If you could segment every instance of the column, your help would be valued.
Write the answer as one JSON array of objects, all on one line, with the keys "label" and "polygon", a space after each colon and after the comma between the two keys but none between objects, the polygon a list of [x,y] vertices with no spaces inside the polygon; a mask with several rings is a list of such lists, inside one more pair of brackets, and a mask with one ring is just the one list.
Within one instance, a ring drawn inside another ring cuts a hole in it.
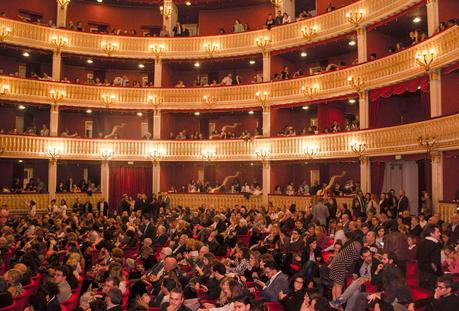
[{"label": "column", "polygon": [[369,127],[369,102],[368,91],[363,91],[359,92],[359,123],[360,129],[368,129]]},{"label": "column", "polygon": [[357,37],[358,57],[358,62],[361,63],[365,62],[368,60],[367,55],[367,33],[366,28],[362,27],[358,27],[360,28],[357,28]]},{"label": "column", "polygon": [[52,79],[55,81],[59,82],[61,79],[61,70],[62,62],[61,53],[57,53],[56,50],[53,54],[52,63]]},{"label": "column", "polygon": [[49,159],[48,172],[48,188],[49,198],[51,199],[55,198],[56,191],[57,185],[57,160],[53,159]]},{"label": "column", "polygon": [[159,58],[159,60],[155,61],[154,70],[154,87],[161,87],[162,85],[162,62]]},{"label": "column", "polygon": [[432,184],[432,200],[435,211],[438,211],[438,202],[443,200],[443,153],[439,151],[433,151],[431,154]]},{"label": "column", "polygon": [[430,95],[430,110],[431,116],[432,118],[437,117],[442,115],[442,103],[441,80],[441,71],[439,70],[434,70],[436,71],[432,71],[429,73]]},{"label": "column", "polygon": [[59,109],[58,105],[54,104],[51,105],[50,116],[50,136],[58,136],[58,132],[59,114]]},{"label": "column", "polygon": [[437,0],[427,0],[426,9],[427,7],[427,17],[428,35],[431,36],[436,32],[439,27],[439,22],[440,24],[439,17],[439,1]]},{"label": "column", "polygon": [[164,0],[163,5],[164,9],[167,10],[172,7],[172,14],[169,16],[164,14],[163,17],[163,26],[165,26],[167,31],[169,32],[170,36],[173,36],[173,29],[178,19],[178,9],[174,2],[171,0]]},{"label": "column", "polygon": [[271,80],[271,56],[270,52],[266,51],[267,52],[263,52],[263,82],[267,82]]},{"label": "column", "polygon": [[154,161],[152,167],[152,191],[154,195],[160,192],[160,162],[158,161]]},{"label": "column", "polygon": [[262,175],[263,181],[263,186],[262,184],[263,189],[262,198],[262,205],[266,207],[268,207],[269,201],[269,194],[271,187],[270,180],[271,182],[271,176],[270,163],[267,159],[262,161],[263,169]]},{"label": "column", "polygon": [[360,159],[360,181],[361,189],[364,193],[369,192],[371,192],[371,170],[370,159],[367,157],[363,157],[363,155]]},{"label": "column", "polygon": [[[109,161],[107,161],[103,160],[102,162],[101,160],[101,191],[104,198],[108,201],[109,199]],[[115,207],[113,208],[109,209],[112,210],[116,209],[116,207]],[[113,202],[109,202],[110,204]]]},{"label": "column", "polygon": [[67,11],[68,4],[61,6],[58,1],[57,4],[57,17],[56,24],[57,28],[64,28],[66,27],[66,23]]},{"label": "column", "polygon": [[286,13],[291,17],[292,21],[294,21],[296,17],[295,12],[295,1],[293,0],[281,0],[280,5],[278,9],[276,7],[276,10],[280,10],[282,13]]},{"label": "column", "polygon": [[263,112],[262,116],[263,126],[262,125],[263,131],[263,136],[265,137],[269,137],[271,136],[270,127],[270,115],[271,117],[270,107],[268,106],[263,108]]},{"label": "column", "polygon": [[161,111],[158,109],[154,109],[153,112],[153,138],[154,140],[158,140],[161,139]]}]

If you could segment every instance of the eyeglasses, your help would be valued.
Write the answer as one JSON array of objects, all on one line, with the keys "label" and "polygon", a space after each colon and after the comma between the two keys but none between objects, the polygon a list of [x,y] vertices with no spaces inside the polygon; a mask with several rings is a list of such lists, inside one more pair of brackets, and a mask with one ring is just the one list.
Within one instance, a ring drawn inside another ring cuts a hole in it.
[{"label": "eyeglasses", "polygon": [[446,289],[448,287],[444,286],[437,285],[436,288],[442,289]]}]

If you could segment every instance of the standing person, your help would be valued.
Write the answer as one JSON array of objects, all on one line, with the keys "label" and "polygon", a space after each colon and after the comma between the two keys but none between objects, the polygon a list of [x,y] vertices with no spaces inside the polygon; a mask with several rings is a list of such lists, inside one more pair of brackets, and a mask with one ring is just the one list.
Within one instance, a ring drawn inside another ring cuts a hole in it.
[{"label": "standing person", "polygon": [[330,216],[329,210],[327,206],[324,204],[324,200],[321,196],[321,198],[319,198],[317,204],[315,204],[312,208],[313,214],[313,218],[317,220],[323,226],[327,225],[327,220]]},{"label": "standing person", "polygon": [[281,10],[277,11],[277,14],[275,18],[275,25],[282,25],[283,20],[283,16],[281,11],[279,11]]},{"label": "standing person", "polygon": [[354,198],[353,197],[352,205],[352,209],[353,213],[356,218],[361,217],[365,217],[366,205],[364,198],[364,195],[362,191],[358,191],[358,192]]},{"label": "standing person", "polygon": [[109,206],[107,201],[105,201],[105,198],[101,197],[98,203],[97,204],[97,209],[100,214],[104,216],[108,216],[108,214]]},{"label": "standing person", "polygon": [[265,23],[268,30],[269,30],[274,26],[276,22],[272,15],[273,14],[268,14],[268,17]]},{"label": "standing person", "polygon": [[384,238],[384,252],[393,252],[397,257],[397,265],[405,274],[406,270],[407,261],[409,260],[409,253],[407,236],[404,234],[398,231],[398,225],[396,221],[391,221],[387,227],[389,233]]},{"label": "standing person", "polygon": [[399,192],[398,204],[397,205],[397,214],[400,215],[404,210],[409,211],[409,200],[406,196],[405,190],[401,189]]},{"label": "standing person", "polygon": [[441,234],[438,225],[428,225],[424,231],[425,235],[424,239],[419,244],[417,248],[417,253],[419,277],[419,283],[420,287],[431,290],[434,290],[437,279],[437,277],[442,275],[441,260],[441,247],[440,240]]}]

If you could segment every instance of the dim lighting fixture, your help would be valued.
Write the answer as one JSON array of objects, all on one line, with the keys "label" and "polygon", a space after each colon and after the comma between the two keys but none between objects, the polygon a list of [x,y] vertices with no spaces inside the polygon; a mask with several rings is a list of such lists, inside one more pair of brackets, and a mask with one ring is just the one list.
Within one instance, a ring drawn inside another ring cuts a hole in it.
[{"label": "dim lighting fixture", "polygon": [[220,47],[218,43],[205,43],[203,46],[206,51],[209,55],[211,58],[213,55],[219,48]]},{"label": "dim lighting fixture", "polygon": [[199,62],[195,62],[194,65],[194,67],[199,68],[200,67],[200,63]]},{"label": "dim lighting fixture", "polygon": [[137,116],[141,117],[142,115],[143,117],[143,113],[141,112],[137,112]]},{"label": "dim lighting fixture", "polygon": [[2,84],[0,87],[0,96],[4,96],[8,95],[8,94],[10,90],[10,85],[6,84]]},{"label": "dim lighting fixture", "polygon": [[86,112],[87,114],[91,114],[92,112],[92,110],[91,109],[87,109]]},{"label": "dim lighting fixture", "polygon": [[64,47],[68,45],[69,41],[68,38],[54,35],[54,36],[51,37],[51,44],[55,46],[56,50],[56,53],[59,54]]},{"label": "dim lighting fixture", "polygon": [[302,86],[301,89],[302,94],[308,99],[312,99],[318,93],[319,89],[319,85],[317,84],[312,84],[314,85],[306,86]]},{"label": "dim lighting fixture", "polygon": [[363,18],[364,12],[363,8],[362,10],[361,8],[360,10],[352,12],[349,12],[345,14],[347,21],[353,25],[353,26],[358,27]]},{"label": "dim lighting fixture", "polygon": [[305,110],[309,110],[309,106],[306,105],[301,107],[303,108],[301,109]]},{"label": "dim lighting fixture", "polygon": [[418,52],[415,57],[417,64],[422,67],[427,71],[429,71],[432,64],[435,58],[435,53],[436,53],[434,49],[429,49],[431,50],[423,50],[422,52]]},{"label": "dim lighting fixture", "polygon": [[199,116],[200,114],[200,112],[195,112],[194,114],[195,116]]},{"label": "dim lighting fixture", "polygon": [[356,100],[354,99],[350,99],[347,101],[351,104],[357,103],[356,102]]},{"label": "dim lighting fixture", "polygon": [[359,92],[363,86],[364,84],[363,80],[359,77],[349,76],[347,79],[350,86],[357,92]]},{"label": "dim lighting fixture", "polygon": [[18,163],[23,163],[23,160],[18,160]]},{"label": "dim lighting fixture", "polygon": [[102,3],[104,1],[102,0],[97,0],[98,3]]},{"label": "dim lighting fixture", "polygon": [[310,26],[312,27],[306,26],[301,29],[302,36],[308,41],[312,41],[312,39],[316,36],[318,28],[317,26]]},{"label": "dim lighting fixture", "polygon": [[364,143],[356,141],[352,141],[350,145],[351,150],[361,158],[363,157],[363,155],[367,149],[367,145]]},{"label": "dim lighting fixture", "polygon": [[61,9],[65,9],[70,2],[70,0],[59,0],[57,1],[60,6]]},{"label": "dim lighting fixture", "polygon": [[174,10],[173,6],[169,5],[165,6],[160,6],[160,14],[166,19],[167,19],[173,14]]},{"label": "dim lighting fixture", "polygon": [[89,64],[92,64],[93,62],[93,60],[92,59],[88,59],[86,62]]},{"label": "dim lighting fixture", "polygon": [[150,51],[155,55],[156,63],[159,63],[161,55],[164,53],[166,48],[165,45],[161,44],[158,45],[156,44],[150,46]]},{"label": "dim lighting fixture", "polygon": [[143,64],[139,64],[138,67],[142,69],[146,66]]},{"label": "dim lighting fixture", "polygon": [[113,42],[104,42],[101,44],[101,48],[106,52],[108,56],[110,56],[116,51],[119,49],[119,45],[117,43]]},{"label": "dim lighting fixture", "polygon": [[216,156],[216,150],[212,149],[204,149],[206,150],[202,150],[201,155],[202,153],[202,158],[205,160],[210,161],[214,160]]},{"label": "dim lighting fixture", "polygon": [[2,26],[0,32],[0,42],[5,41],[3,40],[7,40],[5,39],[10,36],[12,31],[10,27]]},{"label": "dim lighting fixture", "polygon": [[271,43],[271,39],[267,36],[262,37],[256,38],[255,42],[258,47],[264,52],[269,44]]},{"label": "dim lighting fixture", "polygon": [[63,148],[62,146],[49,146],[47,149],[46,153],[52,163],[56,163],[58,157],[62,154]]},{"label": "dim lighting fixture", "polygon": [[191,6],[191,2],[190,1],[186,1],[185,5],[187,6]]},{"label": "dim lighting fixture", "polygon": [[23,105],[19,105],[18,108],[18,109],[23,110],[27,108]]},{"label": "dim lighting fixture", "polygon": [[351,46],[355,46],[356,45],[356,41],[354,40],[350,40],[352,41],[349,41],[348,45]]},{"label": "dim lighting fixture", "polygon": [[23,55],[25,57],[29,57],[30,55],[28,52],[24,52]]},{"label": "dim lighting fixture", "polygon": [[307,53],[305,52],[301,52],[300,56],[302,57],[306,57],[307,55]]},{"label": "dim lighting fixture", "polygon": [[248,114],[253,115],[254,113],[253,109],[252,111],[251,109],[248,113]]},{"label": "dim lighting fixture", "polygon": [[249,63],[251,65],[255,64],[256,63],[255,60],[250,60]]},{"label": "dim lighting fixture", "polygon": [[418,17],[413,18],[413,23],[418,23],[422,21],[421,17],[417,16]]},{"label": "dim lighting fixture", "polygon": [[306,157],[310,159],[312,159],[318,154],[319,150],[319,148],[317,146],[313,145],[307,145],[303,147],[303,152]]}]

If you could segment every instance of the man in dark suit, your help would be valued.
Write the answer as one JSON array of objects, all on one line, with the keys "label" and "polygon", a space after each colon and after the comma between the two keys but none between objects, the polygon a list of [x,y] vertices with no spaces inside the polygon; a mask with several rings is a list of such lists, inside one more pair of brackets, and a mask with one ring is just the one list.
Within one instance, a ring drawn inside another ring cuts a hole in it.
[{"label": "man in dark suit", "polygon": [[356,215],[356,217],[365,216],[366,214],[366,207],[364,197],[364,195],[362,191],[359,191],[355,197],[353,198],[352,205],[351,207],[354,212],[354,215]]},{"label": "man in dark suit", "polygon": [[113,287],[109,289],[105,298],[105,300],[107,307],[106,311],[122,311],[122,293],[120,289],[115,287]]},{"label": "man in dark suit", "polygon": [[130,216],[130,203],[128,201],[128,196],[127,194],[123,194],[122,199],[120,203],[120,214],[121,214],[126,211]]},{"label": "man in dark suit", "polygon": [[438,226],[429,224],[425,229],[426,237],[417,245],[417,253],[419,277],[419,283],[420,287],[431,290],[434,290],[437,281],[437,277],[442,275],[441,260],[441,251],[442,247],[440,241],[441,233]]},{"label": "man in dark suit", "polygon": [[80,213],[80,215],[90,213],[92,213],[93,209],[93,207],[89,199],[89,197],[83,205],[83,207]]},{"label": "man in dark suit", "polygon": [[74,184],[73,179],[70,177],[67,181],[65,186],[65,190],[68,192],[71,192],[73,188]]},{"label": "man in dark suit", "polygon": [[407,197],[406,198],[405,190],[401,189],[399,192],[399,197],[397,207],[397,213],[400,214],[404,211],[406,210],[409,211],[409,201]]},{"label": "man in dark suit", "polygon": [[191,309],[190,309],[184,305],[184,294],[182,290],[183,289],[177,288],[172,289],[169,296],[169,302],[163,303],[160,308],[160,311],[166,311],[171,309],[177,311],[191,311]]},{"label": "man in dark suit", "polygon": [[451,220],[451,224],[449,228],[450,234],[450,241],[453,246],[459,242],[459,214],[456,213],[452,215]]},{"label": "man in dark suit", "polygon": [[77,197],[75,201],[75,202],[72,207],[72,211],[77,214],[81,214],[79,213],[81,212],[83,208],[83,204],[81,203],[79,198]]},{"label": "man in dark suit", "polygon": [[[261,301],[266,302],[277,302],[279,298],[279,292],[283,291],[284,292],[288,289],[289,285],[288,278],[282,271],[280,271],[277,265],[274,261],[269,261],[265,263],[264,271],[265,275],[270,279],[265,283],[259,280],[256,281],[257,284],[262,287],[261,297]],[[256,288],[252,288],[251,291],[254,292]]]},{"label": "man in dark suit", "polygon": [[418,300],[415,302],[408,305],[408,311],[414,311],[416,307],[416,309],[423,308],[427,311],[433,311],[437,310],[448,311],[453,311],[458,310],[459,302],[459,296],[454,293],[454,278],[450,275],[445,275],[440,277],[439,277],[436,288],[434,292],[434,296],[424,299]]},{"label": "man in dark suit", "polygon": [[156,229],[152,223],[151,222],[151,217],[149,214],[146,214],[142,215],[142,223],[140,226],[141,237],[142,241],[146,238],[150,238],[153,241],[155,237],[156,233]]},{"label": "man in dark suit", "polygon": [[99,213],[105,216],[108,216],[109,205],[107,201],[102,197],[97,204],[97,209]]}]

